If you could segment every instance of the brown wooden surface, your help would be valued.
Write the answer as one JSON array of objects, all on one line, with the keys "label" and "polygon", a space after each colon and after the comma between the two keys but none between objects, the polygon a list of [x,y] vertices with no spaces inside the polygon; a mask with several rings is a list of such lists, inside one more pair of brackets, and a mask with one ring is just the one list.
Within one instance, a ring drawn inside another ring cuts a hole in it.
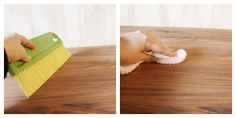
[{"label": "brown wooden surface", "polygon": [[11,77],[7,77],[4,81],[5,86],[5,90],[4,105],[5,113],[107,113],[105,114],[115,113],[115,106],[116,102],[115,93],[115,80],[115,46],[102,46],[100,47],[76,48],[70,50],[73,55],[48,81],[34,94],[27,100],[24,95],[19,88],[16,83]]},{"label": "brown wooden surface", "polygon": [[194,113],[202,113],[225,114],[232,113],[232,48],[232,34],[231,30],[205,29],[177,28],[166,28],[144,27],[121,27],[121,33],[137,30],[144,30],[149,31],[156,37],[163,41],[167,46],[175,48],[183,48],[187,50],[188,56],[186,61],[177,65],[163,65],[155,63],[143,63],[131,73],[127,75],[121,76],[121,113],[187,113],[185,114]]}]

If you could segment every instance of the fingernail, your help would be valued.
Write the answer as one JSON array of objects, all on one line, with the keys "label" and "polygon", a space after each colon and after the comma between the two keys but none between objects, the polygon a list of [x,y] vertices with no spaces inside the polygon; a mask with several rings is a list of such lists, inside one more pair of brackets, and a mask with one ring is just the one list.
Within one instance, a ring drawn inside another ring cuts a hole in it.
[{"label": "fingernail", "polygon": [[31,60],[31,56],[28,56],[28,61]]},{"label": "fingernail", "polygon": [[23,61],[27,62],[31,60],[31,56],[28,56],[27,54],[27,58]]}]

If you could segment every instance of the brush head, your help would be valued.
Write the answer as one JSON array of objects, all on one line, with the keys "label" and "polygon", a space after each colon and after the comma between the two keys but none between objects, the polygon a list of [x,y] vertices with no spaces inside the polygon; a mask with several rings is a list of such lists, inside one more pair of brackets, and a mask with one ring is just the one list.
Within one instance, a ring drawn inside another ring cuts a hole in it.
[{"label": "brush head", "polygon": [[183,49],[179,49],[178,51],[177,49],[177,53],[176,56],[172,57],[167,56],[159,53],[153,53],[152,55],[156,57],[155,61],[161,64],[177,64],[182,62],[186,59],[187,55],[187,52]]}]

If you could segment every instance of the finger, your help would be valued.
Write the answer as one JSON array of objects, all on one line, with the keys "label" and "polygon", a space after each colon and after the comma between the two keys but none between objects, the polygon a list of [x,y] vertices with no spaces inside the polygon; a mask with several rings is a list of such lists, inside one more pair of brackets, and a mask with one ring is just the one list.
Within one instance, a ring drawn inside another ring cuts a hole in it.
[{"label": "finger", "polygon": [[19,35],[20,37],[20,43],[24,46],[31,49],[34,49],[35,47],[34,43],[30,40],[29,41],[26,37]]},{"label": "finger", "polygon": [[152,57],[149,55],[144,53],[140,53],[138,56],[140,60],[148,60]]},{"label": "finger", "polygon": [[144,61],[146,62],[154,62],[156,59],[156,57],[151,55],[150,56],[149,58]]},{"label": "finger", "polygon": [[160,53],[164,51],[164,48],[156,44],[151,44],[148,49],[148,52],[155,52]]},{"label": "finger", "polygon": [[20,57],[16,60],[20,60],[24,62],[27,62],[31,60],[31,56],[28,55],[22,45],[18,43],[18,52],[19,56],[17,57]]},{"label": "finger", "polygon": [[27,62],[31,60],[31,56],[30,56],[26,54],[24,54],[21,59],[22,61]]},{"label": "finger", "polygon": [[176,50],[169,48],[167,49],[160,53],[162,53],[163,54],[171,57],[176,56],[177,53]]},{"label": "finger", "polygon": [[156,39],[152,39],[147,43],[149,52],[158,53],[160,53],[167,56],[172,56],[170,57],[176,56],[176,51],[174,49],[166,47],[160,40]]},{"label": "finger", "polygon": [[147,52],[160,53],[164,55],[169,56],[171,57],[176,56],[176,50],[171,48],[168,48],[162,45],[158,45],[154,43],[155,44],[151,44],[148,48],[148,50],[146,50]]},{"label": "finger", "polygon": [[161,52],[165,49],[165,45],[159,40],[154,38],[149,32],[146,32],[146,34],[148,38],[146,44],[145,51],[150,52],[156,52],[160,53]]}]

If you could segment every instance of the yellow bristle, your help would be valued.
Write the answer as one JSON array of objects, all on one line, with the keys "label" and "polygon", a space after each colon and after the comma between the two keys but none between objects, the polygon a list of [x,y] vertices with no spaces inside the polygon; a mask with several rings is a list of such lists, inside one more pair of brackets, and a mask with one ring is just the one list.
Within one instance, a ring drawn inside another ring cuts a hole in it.
[{"label": "yellow bristle", "polygon": [[67,49],[62,45],[61,45],[44,57],[33,64],[29,67],[25,69],[16,75],[15,76],[16,81],[27,97],[29,97],[36,91],[53,75],[66,61],[71,55]]}]

